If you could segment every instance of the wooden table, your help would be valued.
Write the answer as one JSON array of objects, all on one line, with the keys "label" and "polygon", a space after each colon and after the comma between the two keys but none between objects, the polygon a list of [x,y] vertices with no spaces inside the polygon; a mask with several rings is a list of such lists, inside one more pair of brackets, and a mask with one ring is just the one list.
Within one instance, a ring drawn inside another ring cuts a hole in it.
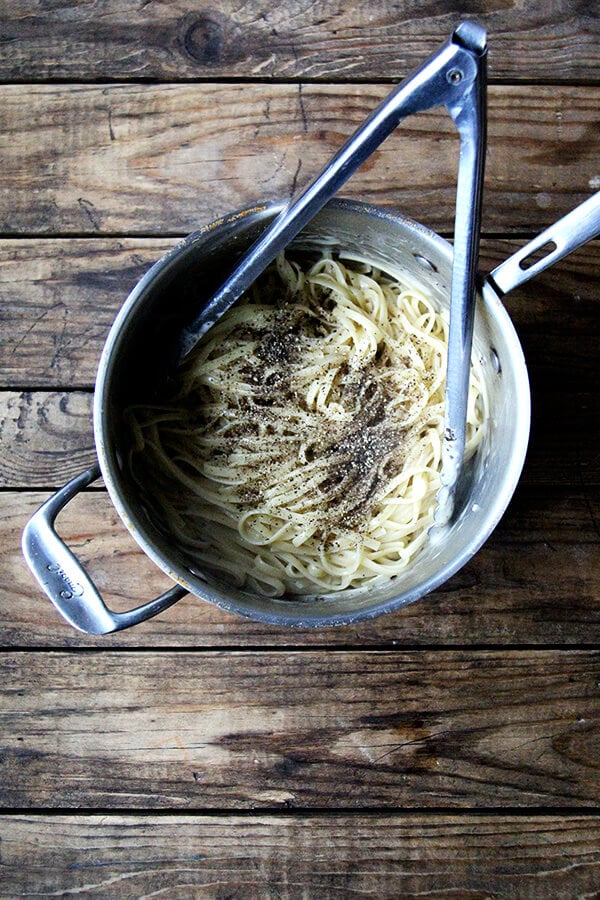
[{"label": "wooden table", "polygon": [[[122,0],[47,3],[7,0],[0,4],[0,96],[2,177],[0,194],[1,380],[0,404],[1,602],[2,897],[84,893],[88,896],[397,897],[437,891],[454,896],[576,897],[600,892],[600,657],[600,461],[598,453],[600,293],[598,241],[506,299],[531,369],[533,433],[522,481],[499,528],[466,568],[428,598],[390,616],[352,627],[309,632],[270,627],[231,617],[190,596],[143,627],[101,639],[83,636],[61,621],[23,564],[19,544],[24,522],[45,497],[95,460],[90,412],[97,360],[116,311],[148,265],[191,229],[257,199],[285,197],[311,177],[389,89],[442,42],[459,20],[444,4],[303,2],[196,3]],[[484,0],[477,18],[489,31],[489,134],[481,267],[486,270],[600,187],[598,18],[592,4],[533,2],[523,8]],[[447,235],[452,231],[457,139],[449,117],[438,110],[409,119],[348,184],[345,194],[399,209]],[[134,545],[102,488],[95,485],[64,511],[59,526],[114,608],[129,607],[161,592],[169,582]]]}]

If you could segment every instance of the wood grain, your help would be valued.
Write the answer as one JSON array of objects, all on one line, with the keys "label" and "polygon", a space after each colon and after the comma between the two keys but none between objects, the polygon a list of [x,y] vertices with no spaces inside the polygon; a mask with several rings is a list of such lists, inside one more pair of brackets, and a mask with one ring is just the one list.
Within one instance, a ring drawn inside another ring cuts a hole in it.
[{"label": "wood grain", "polygon": [[[341,896],[592,897],[600,893],[598,745],[600,736],[600,500],[598,370],[600,241],[505,300],[524,348],[533,388],[533,432],[524,476],[501,523],[481,551],[439,591],[399,612],[350,628],[301,633],[237,619],[191,596],[140,628],[103,638],[90,638],[66,626],[34,582],[19,550],[23,524],[49,491],[92,462],[91,399],[99,353],[120,305],[147,267],[184,233],[257,199],[289,196],[315,173],[395,83],[436,49],[465,14],[489,30],[489,134],[484,211],[483,271],[600,187],[598,11],[590,2],[480,0],[475,6],[330,0],[201,4],[147,0],[14,0],[0,5],[0,570],[0,818],[1,897],[53,895],[288,898]],[[458,138],[446,113],[436,111],[407,120],[342,192],[402,211],[448,235],[452,230]],[[163,591],[170,582],[134,544],[100,484],[68,505],[58,528],[90,571],[110,606],[122,610]]]},{"label": "wood grain", "polygon": [[[599,490],[567,490],[520,487],[497,530],[466,567],[428,597],[393,614],[352,626],[304,631],[267,626],[225,613],[190,595],[168,611],[134,629],[98,638],[80,634],[64,622],[35,582],[22,557],[20,544],[23,525],[48,494],[32,492],[0,492],[0,647],[70,647],[105,648],[198,647],[218,648],[286,646],[319,647],[413,646],[576,645],[590,646],[600,643],[600,571],[598,567],[600,506]],[[95,491],[78,496],[60,515],[57,529],[93,577],[110,609],[130,609],[160,594],[173,583],[143,553],[126,530],[105,493]]]},{"label": "wood grain", "polygon": [[[0,194],[0,230],[4,235],[85,233],[178,234],[189,232],[219,215],[263,199],[290,196],[297,186],[307,184],[388,91],[383,85],[230,84],[205,83],[190,85],[13,85],[0,88],[0,132],[2,136],[3,190]],[[541,229],[587,197],[598,176],[598,111],[600,88],[567,86],[527,87],[508,85],[489,89],[489,144],[483,229],[506,234]],[[437,230],[451,232],[454,215],[458,135],[446,112],[436,110],[407,119],[344,187],[343,194],[400,209]]]},{"label": "wood grain", "polygon": [[91,393],[71,391],[67,392],[0,392],[0,486],[55,485],[61,478],[63,483],[96,461],[96,451],[92,432]]},{"label": "wood grain", "polygon": [[[132,0],[104,0],[99,14],[92,0],[69,4],[59,3],[33,5],[25,0],[13,0],[4,6],[0,22],[7,51],[0,58],[0,78],[35,79],[151,78],[165,80],[200,77],[235,77],[339,79],[381,78],[399,80],[444,42],[466,12],[439,1],[420,6],[407,2],[344,3],[339,0],[326,0],[316,5],[306,0],[289,0],[275,5],[259,0],[238,4],[229,0],[197,9],[184,2],[157,3]],[[486,0],[465,11],[489,31],[491,77],[520,80],[540,79],[557,81],[599,78],[600,69],[597,51],[598,20],[591,5],[534,0],[525,7],[496,0]]]},{"label": "wood grain", "polygon": [[379,898],[418,897],[439,893],[441,884],[445,895],[471,898],[525,896],[531,900],[565,897],[593,897],[600,889],[600,821],[594,816],[578,814],[567,817],[526,815],[365,815],[360,813],[326,818],[307,815],[199,816],[177,815],[167,818],[156,816],[18,816],[0,819],[3,854],[3,897],[81,893],[96,897],[116,894],[124,900],[160,893],[170,897],[211,896],[290,900],[303,895],[314,898],[375,896]]},{"label": "wood grain", "polygon": [[89,388],[93,386],[100,354],[112,322],[129,292],[150,266],[175,244],[173,239],[96,239],[85,240],[61,239],[41,240],[36,238],[0,241],[0,380],[2,387],[64,386]]},{"label": "wood grain", "polygon": [[502,806],[593,807],[600,799],[597,746],[600,738],[600,653],[592,651],[527,651],[329,652],[204,652],[4,653],[0,661],[0,745],[2,749],[1,804],[11,808],[243,809],[296,807],[333,809]]}]

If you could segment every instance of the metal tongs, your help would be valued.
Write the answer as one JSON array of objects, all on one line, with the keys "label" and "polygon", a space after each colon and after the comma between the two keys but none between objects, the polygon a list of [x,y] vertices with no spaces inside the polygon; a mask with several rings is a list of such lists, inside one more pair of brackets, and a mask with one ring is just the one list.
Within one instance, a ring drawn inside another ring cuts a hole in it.
[{"label": "metal tongs", "polygon": [[486,131],[486,31],[474,23],[462,22],[447,42],[416,71],[406,79],[375,109],[314,180],[273,221],[263,234],[249,249],[223,284],[183,333],[179,350],[179,363],[183,362],[200,339],[250,286],[259,275],[308,223],[358,168],[407,116],[442,105],[446,107],[459,132],[460,144],[457,184],[445,406],[445,424],[442,448],[442,486],[439,492],[435,520],[437,526],[446,525],[452,514],[455,489],[462,465],[465,443],[466,419],[476,288]]}]

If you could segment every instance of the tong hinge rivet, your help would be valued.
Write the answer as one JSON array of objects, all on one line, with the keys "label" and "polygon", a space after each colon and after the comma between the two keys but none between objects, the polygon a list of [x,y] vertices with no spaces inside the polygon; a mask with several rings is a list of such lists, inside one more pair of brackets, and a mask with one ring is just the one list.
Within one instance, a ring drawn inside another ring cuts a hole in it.
[{"label": "tong hinge rivet", "polygon": [[452,84],[459,84],[462,80],[464,76],[462,71],[458,69],[454,68],[447,72],[447,80]]}]

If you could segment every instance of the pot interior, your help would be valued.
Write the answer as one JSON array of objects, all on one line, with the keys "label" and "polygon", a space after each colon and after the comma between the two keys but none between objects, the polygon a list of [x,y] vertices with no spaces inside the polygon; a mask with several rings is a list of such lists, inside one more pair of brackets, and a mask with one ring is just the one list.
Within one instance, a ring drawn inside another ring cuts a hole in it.
[{"label": "pot interior", "polygon": [[[192,558],[168,535],[163,523],[156,523],[144,504],[127,465],[129,436],[124,426],[123,411],[131,404],[148,402],[160,395],[180,329],[196,315],[203,297],[208,299],[241,255],[283,206],[276,203],[232,215],[187,238],[149,271],[128,298],[115,322],[103,351],[96,388],[94,422],[99,460],[108,491],[125,524],[148,555],[171,576],[200,597],[226,609],[263,621],[292,625],[322,625],[354,622],[403,606],[439,586],[467,562],[493,530],[509,502],[522,469],[529,435],[529,386],[522,351],[510,319],[497,297],[489,290],[478,300],[474,336],[474,351],[481,362],[489,394],[490,416],[483,442],[465,469],[458,488],[455,520],[441,533],[430,540],[405,572],[376,587],[342,591],[328,596],[268,598],[227,585],[207,572],[199,572]],[[357,202],[337,200],[331,201],[293,243],[297,249],[312,250],[328,246],[368,259],[392,275],[398,273],[427,289],[442,307],[448,304],[452,257],[451,245],[424,227],[400,215]]]}]

